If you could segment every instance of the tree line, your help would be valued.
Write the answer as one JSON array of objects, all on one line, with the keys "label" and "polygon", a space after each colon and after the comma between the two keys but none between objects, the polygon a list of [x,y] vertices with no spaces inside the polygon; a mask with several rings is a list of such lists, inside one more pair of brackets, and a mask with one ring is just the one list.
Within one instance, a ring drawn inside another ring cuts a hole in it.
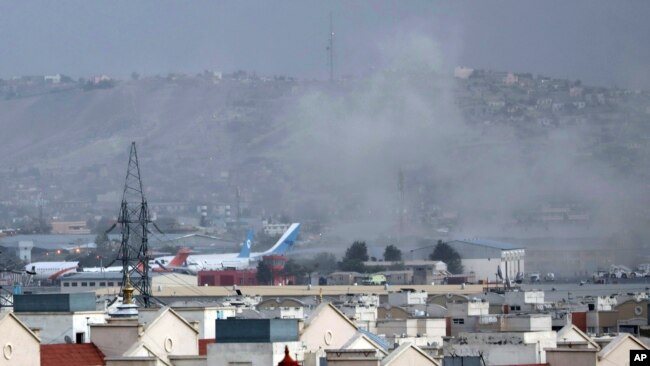
[{"label": "tree line", "polygon": [[[368,248],[365,241],[354,241],[347,249],[339,262],[332,253],[324,252],[318,253],[312,258],[292,258],[288,259],[283,270],[279,275],[296,277],[297,282],[314,273],[325,275],[337,271],[347,271],[363,273],[378,272],[389,270],[399,270],[404,269],[402,251],[394,245],[386,246],[383,253],[383,259],[387,264],[368,266],[364,262],[376,261],[376,258],[371,258],[368,253]],[[430,260],[446,262],[448,271],[454,274],[463,274],[463,269],[460,256],[457,251],[443,241],[438,240],[432,252],[429,256]],[[272,271],[267,263],[260,261],[257,267],[257,279],[259,284],[271,284],[273,275]]]}]

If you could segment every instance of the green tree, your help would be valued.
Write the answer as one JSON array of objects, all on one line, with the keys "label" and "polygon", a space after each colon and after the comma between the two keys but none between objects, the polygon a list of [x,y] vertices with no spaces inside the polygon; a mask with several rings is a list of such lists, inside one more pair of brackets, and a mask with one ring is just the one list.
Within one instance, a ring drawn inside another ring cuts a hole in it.
[{"label": "green tree", "polygon": [[442,242],[442,240],[438,240],[437,244],[433,252],[429,257],[432,260],[437,260],[445,262],[447,265],[447,270],[453,274],[462,274],[464,271],[461,261],[461,258],[458,252],[446,243]]},{"label": "green tree", "polygon": [[369,257],[366,243],[363,241],[355,241],[346,251],[345,255],[339,263],[339,269],[346,271],[352,271],[365,272],[365,267],[363,262],[368,261]]},{"label": "green tree", "polygon": [[101,232],[96,235],[95,239],[95,243],[97,246],[97,251],[100,252],[111,252],[110,241],[106,232]]},{"label": "green tree", "polygon": [[322,252],[315,255],[308,265],[312,272],[318,272],[325,275],[331,273],[335,271],[337,267],[337,263],[335,255],[331,253],[326,252]]},{"label": "green tree", "polygon": [[273,274],[272,269],[267,263],[263,261],[259,261],[257,266],[257,270],[256,277],[259,285],[268,285],[272,284],[273,280]]},{"label": "green tree", "polygon": [[294,276],[296,281],[296,282],[300,282],[307,273],[307,269],[302,265],[292,258],[286,261],[282,273],[285,276]]},{"label": "green tree", "polygon": [[383,256],[385,261],[393,261],[397,262],[402,261],[402,253],[400,249],[393,245],[388,245],[385,249]]}]

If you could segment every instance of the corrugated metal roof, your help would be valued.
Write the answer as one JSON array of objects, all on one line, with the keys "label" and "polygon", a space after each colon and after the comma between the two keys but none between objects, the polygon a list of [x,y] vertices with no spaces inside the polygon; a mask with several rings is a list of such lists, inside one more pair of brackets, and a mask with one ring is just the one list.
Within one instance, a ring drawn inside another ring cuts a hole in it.
[{"label": "corrugated metal roof", "polygon": [[382,348],[387,351],[389,350],[391,345],[390,344],[385,338],[363,329],[358,329],[359,332],[365,335]]},{"label": "corrugated metal roof", "polygon": [[514,245],[512,244],[495,241],[487,239],[473,238],[468,239],[460,239],[451,241],[463,242],[474,245],[482,246],[499,249],[504,250],[526,249],[521,246]]}]

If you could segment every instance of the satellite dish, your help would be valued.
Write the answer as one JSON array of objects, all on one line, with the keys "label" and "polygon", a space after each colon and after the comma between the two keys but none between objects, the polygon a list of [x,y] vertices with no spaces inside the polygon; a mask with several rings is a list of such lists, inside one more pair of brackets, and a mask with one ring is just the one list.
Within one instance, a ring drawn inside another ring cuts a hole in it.
[{"label": "satellite dish", "polygon": [[71,338],[70,337],[66,335],[64,338],[65,343],[69,344],[73,343]]}]

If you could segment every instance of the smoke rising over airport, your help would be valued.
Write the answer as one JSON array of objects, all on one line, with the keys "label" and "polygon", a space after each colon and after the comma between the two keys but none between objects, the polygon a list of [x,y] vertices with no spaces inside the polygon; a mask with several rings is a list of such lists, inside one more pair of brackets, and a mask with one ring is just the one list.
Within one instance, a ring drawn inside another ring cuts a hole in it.
[{"label": "smoke rising over airport", "polygon": [[285,156],[296,180],[298,192],[319,197],[323,205],[333,202],[348,204],[349,214],[363,220],[384,222],[386,233],[395,235],[399,207],[398,174],[403,171],[410,219],[420,223],[415,212],[425,205],[440,206],[445,210],[459,212],[464,219],[458,234],[473,235],[497,235],[517,221],[517,213],[545,205],[579,205],[589,212],[591,223],[577,231],[607,233],[629,229],[631,212],[639,212],[639,198],[644,186],[634,181],[637,172],[621,172],[607,156],[598,155],[598,129],[590,121],[542,127],[538,120],[527,118],[500,125],[488,117],[478,123],[465,118],[458,83],[446,70],[445,65],[454,61],[445,58],[432,39],[419,33],[399,36],[399,41],[383,42],[381,61],[386,66],[362,81],[349,83],[343,90],[315,90],[300,98],[287,116],[293,135]]},{"label": "smoke rising over airport", "polygon": [[[168,38],[169,49],[159,50],[156,43],[140,48],[142,59],[126,59],[112,68],[102,61],[70,71],[54,56],[51,72],[29,76],[40,68],[36,60],[16,66],[14,53],[2,60],[3,72],[25,74],[19,77],[2,76],[0,117],[8,137],[0,150],[7,189],[0,194],[6,202],[20,202],[27,214],[6,213],[7,222],[34,212],[39,196],[53,202],[45,213],[66,216],[61,201],[89,202],[82,216],[114,213],[121,182],[126,146],[135,139],[140,147],[145,185],[152,204],[159,202],[161,215],[176,215],[188,222],[197,222],[197,207],[205,207],[206,221],[219,224],[237,217],[289,218],[314,224],[326,234],[317,245],[344,245],[355,239],[390,241],[402,235],[409,246],[423,238],[483,236],[512,238],[591,237],[634,245],[645,240],[648,157],[647,138],[647,92],[633,88],[643,86],[646,71],[622,51],[618,53],[582,42],[589,32],[554,34],[578,18],[558,20],[553,31],[528,16],[552,11],[538,5],[517,14],[531,21],[522,30],[501,13],[495,19],[510,25],[506,35],[485,18],[494,8],[428,3],[405,7],[336,4],[332,9],[291,9],[302,16],[288,16],[283,6],[269,6],[262,23],[251,21],[250,3],[224,8],[214,14],[223,21],[200,26],[206,19],[200,7],[178,11],[188,16],[171,20],[164,10],[148,21],[154,30],[163,23],[186,29],[182,35],[161,27],[161,36]],[[116,45],[112,54],[128,55],[149,33],[131,24],[141,5],[133,5],[133,14],[116,23],[134,31],[134,38]],[[328,13],[333,12],[335,81],[327,81]],[[646,25],[630,14],[627,49],[636,46]],[[101,19],[96,22],[97,39],[115,42]],[[599,14],[621,14],[633,11],[602,5],[593,10]],[[597,31],[604,43],[617,43],[623,33]],[[248,19],[243,23],[223,18],[229,12]],[[179,44],[192,45],[194,52],[178,52]],[[588,28],[599,18],[578,19]],[[579,71],[565,57],[582,60]],[[13,30],[16,16],[0,27]],[[570,5],[563,5],[567,15],[579,12]],[[639,48],[637,60],[645,60],[645,49]],[[614,52],[613,66],[602,62]],[[26,43],[38,36],[30,30]],[[70,32],[74,20],[61,32]]]}]

